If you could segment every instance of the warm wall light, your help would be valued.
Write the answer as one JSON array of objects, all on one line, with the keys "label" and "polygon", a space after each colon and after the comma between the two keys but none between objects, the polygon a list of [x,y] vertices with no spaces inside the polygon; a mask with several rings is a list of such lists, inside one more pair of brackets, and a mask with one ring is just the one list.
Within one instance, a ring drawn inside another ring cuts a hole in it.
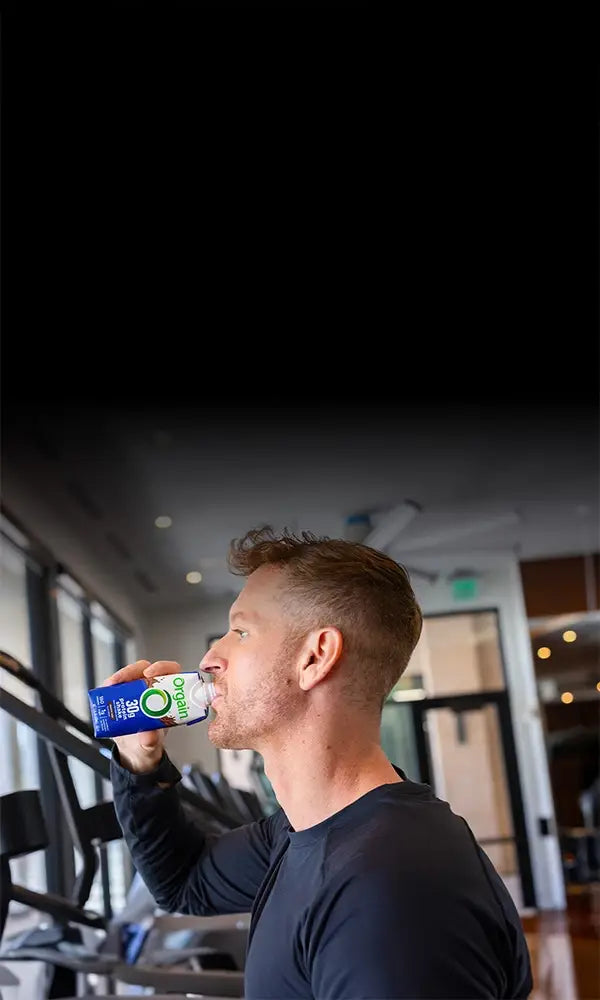
[{"label": "warm wall light", "polygon": [[573,630],[566,630],[562,635],[563,640],[568,643],[575,641],[577,637],[577,633]]},{"label": "warm wall light", "polygon": [[551,655],[551,651],[549,647],[544,646],[537,649],[537,656],[542,659],[548,659]]},{"label": "warm wall light", "polygon": [[191,571],[186,574],[186,579],[188,583],[192,584],[196,584],[202,582],[202,574],[197,571]]},{"label": "warm wall light", "polygon": [[574,696],[571,692],[564,692],[561,696],[561,701],[565,704],[571,704],[574,700]]},{"label": "warm wall light", "polygon": [[598,682],[596,686],[596,688],[600,693],[600,682]]},{"label": "warm wall light", "polygon": [[155,520],[155,526],[159,528],[167,528],[172,525],[172,521],[171,517],[167,516],[158,516]]}]

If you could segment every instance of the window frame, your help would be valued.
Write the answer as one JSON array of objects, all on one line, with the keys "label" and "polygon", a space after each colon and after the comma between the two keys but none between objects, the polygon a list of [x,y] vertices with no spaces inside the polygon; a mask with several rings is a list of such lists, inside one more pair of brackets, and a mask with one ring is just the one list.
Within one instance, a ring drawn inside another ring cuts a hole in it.
[{"label": "window frame", "polygon": [[[113,633],[113,656],[115,669],[122,665],[127,643],[135,639],[133,630],[66,566],[57,559],[50,549],[31,533],[10,510],[0,503],[0,537],[23,556],[25,563],[27,610],[32,663],[24,664],[45,687],[62,701],[62,689],[57,594],[62,589],[81,604],[83,612],[81,624],[85,671],[85,683],[91,688],[97,685],[91,622],[97,616]],[[75,853],[46,746],[42,739],[37,740],[42,810],[52,835],[50,844],[45,853],[45,863],[48,892],[70,897],[75,879]],[[105,911],[108,918],[112,915],[109,868],[105,849],[100,852],[100,865]],[[96,802],[104,799],[101,777],[95,774]],[[65,576],[74,582],[77,595],[65,585]]]}]

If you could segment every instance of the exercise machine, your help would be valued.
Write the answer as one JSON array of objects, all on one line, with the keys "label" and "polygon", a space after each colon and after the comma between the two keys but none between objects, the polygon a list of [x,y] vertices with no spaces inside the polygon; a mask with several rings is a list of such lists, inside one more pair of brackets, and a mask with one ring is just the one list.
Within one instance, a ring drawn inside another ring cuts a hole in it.
[{"label": "exercise machine", "polygon": [[[2,855],[2,873],[6,888],[2,898],[3,930],[11,897],[50,915],[55,926],[32,931],[2,943],[2,956],[15,960],[40,960],[51,964],[56,971],[49,996],[62,996],[81,988],[90,972],[112,980],[176,992],[200,992],[205,995],[241,997],[243,993],[243,966],[249,926],[249,913],[206,918],[156,914],[156,905],[139,876],[134,879],[125,909],[114,922],[84,908],[98,867],[98,852],[102,845],[122,835],[112,802],[102,802],[82,810],[68,764],[69,755],[83,762],[107,781],[110,776],[110,740],[95,741],[90,725],[79,719],[37,681],[25,667],[8,654],[0,653],[0,665],[37,691],[45,711],[33,708],[5,690],[0,690],[0,707],[35,731],[48,747],[54,774],[73,842],[84,863],[70,899],[41,894],[13,885],[10,875],[10,859],[49,845],[37,791],[14,793],[8,797]],[[245,821],[211,801],[206,794],[200,795],[189,787],[177,786],[186,813],[206,832],[223,833]],[[61,723],[67,723],[93,742],[85,742],[66,730]],[[84,939],[82,927],[100,932],[100,938]],[[135,920],[129,912],[130,897]]]}]

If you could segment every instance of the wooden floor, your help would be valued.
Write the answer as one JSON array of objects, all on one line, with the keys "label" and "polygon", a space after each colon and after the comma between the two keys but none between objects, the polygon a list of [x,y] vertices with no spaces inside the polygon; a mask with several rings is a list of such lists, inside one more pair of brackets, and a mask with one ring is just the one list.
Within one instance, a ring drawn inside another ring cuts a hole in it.
[{"label": "wooden floor", "polygon": [[590,886],[570,886],[567,891],[567,911],[544,911],[535,916],[523,916],[522,921],[531,955],[534,983],[534,989],[529,1000],[600,1000],[600,882]]}]

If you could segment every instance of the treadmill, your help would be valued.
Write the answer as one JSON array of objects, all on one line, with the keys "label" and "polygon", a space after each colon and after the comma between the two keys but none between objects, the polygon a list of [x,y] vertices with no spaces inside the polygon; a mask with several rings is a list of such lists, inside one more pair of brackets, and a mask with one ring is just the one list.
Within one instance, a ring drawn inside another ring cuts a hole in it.
[{"label": "treadmill", "polygon": [[[4,913],[0,933],[3,929],[11,897],[53,916],[55,927],[31,932],[3,945],[0,959],[46,961],[62,971],[62,982],[70,982],[63,970],[70,970],[73,988],[92,972],[125,982],[169,992],[195,992],[216,997],[241,997],[243,993],[243,970],[250,914],[223,915],[218,917],[155,916],[156,905],[142,882],[138,889],[146,892],[150,911],[146,922],[128,924],[126,911],[114,922],[84,909],[98,865],[98,855],[101,845],[122,835],[111,800],[81,810],[66,758],[71,755],[82,761],[108,781],[110,777],[110,740],[95,740],[91,726],[71,713],[16,659],[0,651],[0,665],[37,690],[45,711],[39,711],[0,688],[0,707],[31,728],[46,743],[74,844],[84,862],[71,899],[36,893],[11,883],[9,859],[48,845],[38,792],[33,791],[13,793],[11,802],[3,803],[0,855],[4,888],[0,912]],[[177,786],[185,810],[205,831],[221,833],[239,826],[241,820],[186,787]],[[105,939],[98,950],[86,948],[77,930],[80,924],[105,932]],[[67,722],[99,745],[90,745],[67,731],[60,723]],[[65,996],[64,986],[59,985],[53,996]]]}]

